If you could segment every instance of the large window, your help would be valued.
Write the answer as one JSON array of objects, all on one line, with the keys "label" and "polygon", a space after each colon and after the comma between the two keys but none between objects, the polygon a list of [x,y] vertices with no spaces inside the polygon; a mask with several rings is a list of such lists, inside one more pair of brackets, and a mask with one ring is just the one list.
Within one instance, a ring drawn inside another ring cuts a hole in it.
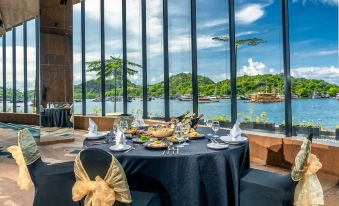
[{"label": "large window", "polygon": [[[4,112],[29,113],[36,113],[35,107],[36,103],[36,92],[35,94],[36,86],[36,29],[35,20],[31,20],[16,27],[12,30],[7,32],[1,39],[0,57],[1,61],[0,81],[1,103],[0,110]],[[5,95],[3,95],[3,90],[6,89]]]},{"label": "large window", "polygon": [[[292,90],[294,98],[292,102],[293,122],[293,136],[304,136],[313,133],[316,137],[333,139],[335,136],[335,130],[339,125],[339,79],[338,56],[338,2],[328,1],[315,2],[311,1],[304,2],[298,1],[294,1],[290,5],[290,26],[291,60]],[[339,140],[339,131],[336,136]],[[338,95],[337,100],[334,98]]]},{"label": "large window", "polygon": [[[126,23],[122,17],[124,13],[122,0],[105,0],[104,25],[101,18],[100,1],[89,0],[80,2],[86,6],[83,20],[79,3],[74,6],[74,20],[78,25],[74,25],[74,63],[77,67],[75,80],[76,100],[81,98],[81,83],[86,85],[87,104],[81,106],[87,109],[86,114],[101,114],[101,105],[105,105],[105,115],[117,112],[142,113],[152,118],[166,118],[179,115],[187,111],[203,113],[207,119],[221,120],[227,126],[231,126],[231,121],[239,120],[243,129],[285,134],[289,134],[291,124],[290,117],[293,117],[293,126],[308,125],[308,127],[321,127],[323,136],[335,136],[334,129],[339,126],[337,113],[324,111],[323,108],[336,108],[339,102],[334,98],[338,92],[338,34],[337,3],[330,1],[289,1],[290,34],[291,52],[287,50],[289,42],[284,42],[283,35],[286,31],[283,22],[283,1],[254,0],[250,1],[235,1],[234,14],[229,14],[229,1],[217,0],[208,1],[198,0],[126,0]],[[292,109],[289,105],[289,95],[288,61],[283,58],[284,51],[291,56],[292,96]],[[101,78],[102,44],[105,52],[105,98],[101,97]],[[96,62],[99,67],[94,70],[88,69],[91,62]],[[230,47],[230,36],[234,34],[236,43]],[[232,56],[236,56],[235,67],[231,66]],[[81,34],[81,25],[85,25],[87,31]],[[84,46],[79,39],[82,35],[85,36]],[[83,63],[80,57],[82,51],[86,57]],[[85,74],[86,82],[81,82],[81,78]],[[231,93],[232,89],[236,89],[237,95]],[[231,54],[232,47],[235,46],[235,52]],[[81,108],[74,108],[80,114]],[[147,100],[143,95],[147,90]],[[125,60],[127,68],[122,67]],[[124,60],[124,50],[127,56]],[[194,86],[192,82],[199,82]],[[127,76],[122,75],[127,71]]]}]

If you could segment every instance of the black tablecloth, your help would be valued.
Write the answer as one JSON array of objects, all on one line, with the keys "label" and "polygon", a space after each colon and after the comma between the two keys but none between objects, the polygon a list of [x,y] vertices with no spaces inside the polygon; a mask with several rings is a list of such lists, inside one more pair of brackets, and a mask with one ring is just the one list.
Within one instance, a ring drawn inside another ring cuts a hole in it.
[{"label": "black tablecloth", "polygon": [[71,125],[69,118],[70,118],[70,109],[64,108],[47,108],[49,109],[44,109],[44,113],[42,116],[42,126],[49,127],[70,127]]},{"label": "black tablecloth", "polygon": [[[239,185],[240,173],[245,169],[249,168],[249,146],[248,142],[237,145],[230,145],[229,149],[221,150],[214,150],[207,148],[206,144],[209,142],[206,138],[201,140],[194,140],[190,141],[190,145],[180,149],[180,155],[167,155],[163,156],[163,151],[155,151],[147,150],[141,145],[136,147],[136,149],[126,153],[113,152],[108,149],[115,143],[97,145],[93,144],[94,140],[84,140],[84,147],[100,148],[107,151],[112,152],[122,165],[128,178],[132,176],[148,177],[160,183],[167,190],[173,206],[204,206],[211,205],[216,206],[239,205]],[[203,133],[209,133],[212,131],[207,131],[208,128],[201,127],[198,130]],[[218,135],[224,135],[230,132],[226,130],[219,130]],[[133,187],[133,182],[129,182],[130,186]]]}]

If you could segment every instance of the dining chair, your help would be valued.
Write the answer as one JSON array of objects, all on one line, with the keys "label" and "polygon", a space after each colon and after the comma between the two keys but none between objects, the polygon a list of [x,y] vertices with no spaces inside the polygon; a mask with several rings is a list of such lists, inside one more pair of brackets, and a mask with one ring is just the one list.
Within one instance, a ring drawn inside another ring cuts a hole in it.
[{"label": "dining chair", "polygon": [[[25,165],[19,165],[20,170],[28,170],[28,174],[23,178],[26,179],[25,183],[30,182],[34,185],[35,193],[33,204],[33,206],[61,206],[79,206],[81,202],[74,202],[72,199],[72,187],[75,182],[75,179],[73,170],[74,166],[74,162],[69,162],[54,164],[47,164],[42,161],[40,152],[37,147],[37,145],[32,135],[27,128],[18,132],[18,146],[12,146],[16,148],[20,147],[19,155],[23,158],[22,163]],[[26,184],[26,189],[28,189],[30,184]],[[12,152],[13,157],[18,157],[13,154]],[[24,166],[25,168],[21,167]]]},{"label": "dining chair", "polygon": [[[79,154],[82,165],[88,176],[92,181],[98,176],[104,179],[110,167],[114,157],[109,153],[103,150],[94,148],[90,148],[85,150],[84,150]],[[115,201],[114,206],[161,206],[160,198],[158,193],[136,191],[130,190],[132,201],[131,203],[126,203]],[[124,177],[125,175],[122,166],[120,171],[123,172]]]},{"label": "dining chair", "polygon": [[242,176],[240,180],[240,206],[260,206],[264,205],[285,206],[292,206],[294,203],[294,196],[295,190],[297,183],[295,177],[301,177],[309,155],[313,136],[311,133],[304,142],[296,158],[296,164],[291,173],[287,175],[281,175],[274,173],[266,171],[251,168],[246,171]]}]

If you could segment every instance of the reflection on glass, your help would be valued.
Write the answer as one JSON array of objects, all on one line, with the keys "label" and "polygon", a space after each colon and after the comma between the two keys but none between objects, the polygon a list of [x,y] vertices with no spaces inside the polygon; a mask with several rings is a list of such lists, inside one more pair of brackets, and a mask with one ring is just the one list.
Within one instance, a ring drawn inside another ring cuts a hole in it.
[{"label": "reflection on glass", "polygon": [[79,3],[74,5],[73,6],[73,38],[72,36],[73,42],[73,79],[74,91],[73,95],[74,101],[74,113],[77,114],[82,114],[82,84],[81,86],[82,80],[82,65],[81,58],[82,58],[81,54],[82,50],[81,45],[81,4]]},{"label": "reflection on glass", "polygon": [[317,138],[335,139],[339,140],[339,126],[339,87],[338,48],[338,5],[325,1],[318,3],[311,1],[304,4],[299,1],[289,5],[290,29],[291,61],[292,89],[293,98],[292,103],[293,121],[292,134],[295,136],[303,137],[311,133]]},{"label": "reflection on glass", "polygon": [[[265,4],[258,0],[249,3],[241,2],[236,2],[236,14],[237,12],[236,24],[237,78],[238,110],[238,118],[241,123],[240,127],[250,130],[255,129],[267,132],[276,132],[274,131],[284,132],[284,81],[282,59],[282,36],[281,3],[277,1]],[[253,18],[247,18],[252,10],[260,8],[261,14]],[[222,42],[228,42],[228,37],[221,37],[215,40]],[[268,11],[267,15],[263,14]]]},{"label": "reflection on glass", "polygon": [[10,31],[6,33],[6,99],[7,101],[6,112],[12,112],[13,110],[13,73],[12,48],[12,31]]},{"label": "reflection on glass", "polygon": [[164,77],[163,54],[163,23],[162,10],[163,6],[162,4],[162,0],[148,0],[146,10],[147,18],[146,16],[147,40],[147,64],[148,97],[148,116],[154,118],[164,118]]},{"label": "reflection on glass", "polygon": [[190,11],[190,1],[174,0],[168,2],[168,24],[169,49],[169,53],[170,93],[170,98],[172,99],[170,102],[170,116],[178,116],[187,111],[192,111],[192,80],[191,50],[191,33],[190,24],[191,20]]},{"label": "reflection on glass", "polygon": [[0,112],[3,112],[3,44],[2,46],[3,41],[3,37],[0,37]]},{"label": "reflection on glass", "polygon": [[23,58],[24,54],[23,47],[23,26],[20,26],[16,28],[16,90],[17,88],[16,97],[17,113],[23,113],[24,111],[24,100],[23,102],[24,94],[24,65]]},{"label": "reflection on glass", "polygon": [[[227,1],[219,0],[208,1],[198,0],[197,3],[197,47],[198,51],[197,55],[198,63],[198,74],[199,96],[198,100],[199,104],[199,113],[204,113],[204,118],[220,121],[220,125],[226,127],[230,127],[230,111],[231,111],[229,95],[230,95],[229,52],[228,53],[229,44],[226,42],[222,42],[213,40],[213,37],[228,36],[228,7]],[[218,19],[218,22],[213,24],[211,19]]]}]

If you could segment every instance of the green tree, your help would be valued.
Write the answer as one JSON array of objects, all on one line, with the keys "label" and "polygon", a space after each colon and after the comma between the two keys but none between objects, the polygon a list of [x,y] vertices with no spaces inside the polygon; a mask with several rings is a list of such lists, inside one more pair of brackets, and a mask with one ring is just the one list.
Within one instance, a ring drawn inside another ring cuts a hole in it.
[{"label": "green tree", "polygon": [[[123,59],[119,57],[115,57],[111,56],[109,57],[111,58],[105,59],[105,79],[108,80],[114,80],[114,112],[116,112],[116,106],[117,86],[117,79],[121,79],[123,74]],[[102,80],[101,79],[101,61],[97,60],[98,61],[94,61],[86,62],[88,66],[87,72],[96,72],[97,80],[98,81]],[[141,68],[142,66],[136,63],[129,61],[127,61],[127,71],[127,75],[132,76],[139,72],[133,69],[134,68]],[[128,65],[132,67],[132,68],[131,69]]]}]

